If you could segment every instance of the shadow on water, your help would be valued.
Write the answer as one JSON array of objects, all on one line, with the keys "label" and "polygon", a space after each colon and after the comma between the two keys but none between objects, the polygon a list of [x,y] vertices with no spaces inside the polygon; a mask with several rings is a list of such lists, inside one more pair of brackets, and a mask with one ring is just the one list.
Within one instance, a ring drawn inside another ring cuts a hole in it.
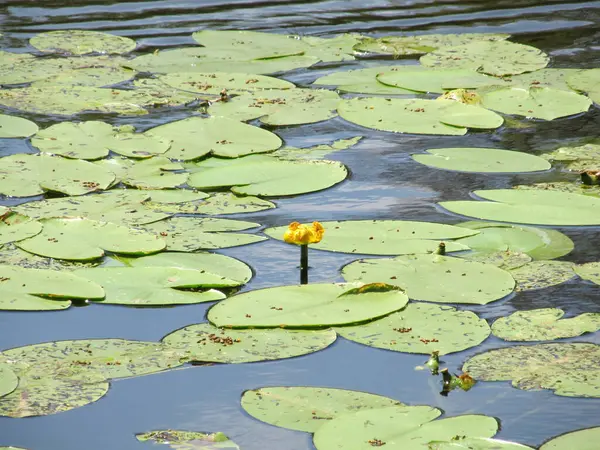
[{"label": "shadow on water", "polygon": [[[406,403],[436,405],[448,414],[481,413],[501,418],[502,428],[498,437],[536,446],[549,437],[578,428],[600,425],[597,400],[558,397],[548,392],[528,392],[511,388],[509,383],[481,383],[470,392],[441,397],[439,380],[414,369],[425,357],[373,349],[341,339],[331,348],[305,357],[266,363],[194,367],[128,380],[115,381],[107,396],[95,404],[53,416],[24,419],[0,418],[0,443],[40,450],[93,450],[141,448],[132,434],[153,429],[172,428],[225,432],[245,450],[313,449],[308,435],[265,425],[248,417],[238,405],[242,391],[266,385],[316,385],[362,390],[394,397]],[[28,52],[27,39],[40,31],[76,28],[104,31],[137,39],[139,52],[193,45],[190,33],[203,29],[244,29],[328,36],[351,31],[376,35],[404,32],[419,33],[504,32],[513,34],[515,41],[536,46],[552,56],[552,67],[597,67],[600,62],[600,1],[421,1],[234,1],[102,1],[4,0],[0,6],[0,43],[5,50]],[[465,199],[475,189],[498,188],[570,177],[553,171],[538,174],[498,175],[455,173],[430,169],[412,161],[409,154],[436,147],[473,146],[508,148],[534,153],[597,136],[600,119],[597,108],[581,117],[542,122],[525,129],[502,128],[490,133],[471,133],[466,137],[448,137],[397,135],[364,129],[338,118],[313,125],[276,128],[276,132],[290,145],[303,146],[359,135],[367,137],[355,147],[333,155],[352,171],[349,180],[327,191],[277,200],[277,209],[242,217],[268,226],[283,225],[293,221],[390,218],[456,223],[462,220],[435,207],[435,201]],[[97,305],[55,313],[0,313],[0,349],[46,341],[107,336],[156,341],[172,330],[204,320],[208,304],[159,309],[134,309]],[[600,311],[598,286],[575,279],[563,285],[517,295],[489,306],[471,308],[489,320],[520,310],[553,306],[564,308],[568,315]],[[249,263],[257,274],[244,290],[296,283],[297,254],[280,242],[270,241],[221,251]],[[358,256],[311,250],[311,281],[341,281],[339,269]],[[576,250],[565,259],[577,262],[600,260],[597,228],[561,229],[576,242]],[[133,123],[142,130],[187,116],[189,110],[176,110],[134,119],[102,118],[113,123]],[[508,345],[492,336],[478,348],[443,357],[451,370],[457,371],[466,358],[484,350]],[[0,139],[0,156],[33,151],[29,145],[19,140]],[[306,85],[332,68],[296,71],[285,78]],[[48,127],[59,118],[21,114]],[[345,69],[388,62],[371,60],[340,64]],[[571,340],[600,343],[598,333]]]}]

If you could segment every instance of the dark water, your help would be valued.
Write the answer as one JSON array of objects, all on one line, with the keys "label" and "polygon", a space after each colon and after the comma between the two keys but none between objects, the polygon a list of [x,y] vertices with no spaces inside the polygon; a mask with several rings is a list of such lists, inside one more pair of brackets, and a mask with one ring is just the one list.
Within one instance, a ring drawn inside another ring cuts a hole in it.
[{"label": "dark water", "polygon": [[[447,398],[440,396],[438,380],[413,370],[424,357],[378,350],[339,339],[330,349],[308,356],[279,362],[187,368],[113,383],[108,395],[94,404],[53,416],[23,419],[0,418],[0,445],[22,446],[34,450],[124,450],[145,447],[134,440],[133,433],[154,429],[169,428],[225,432],[245,450],[311,449],[310,435],[268,426],[248,417],[238,405],[242,391],[266,385],[314,385],[362,390],[394,397],[406,403],[435,405],[450,415],[479,412],[500,418],[503,427],[497,437],[536,446],[552,436],[576,429],[600,425],[600,400],[561,398],[547,392],[528,392],[512,389],[508,383],[481,383],[469,393],[454,393]],[[375,36],[403,32],[425,33],[502,32],[514,34],[514,41],[537,46],[552,56],[551,67],[600,67],[600,1],[366,1],[98,1],[2,0],[0,7],[0,44],[11,51],[27,51],[26,39],[41,31],[76,28],[105,31],[137,39],[140,52],[195,44],[190,33],[203,29],[244,29],[326,36],[347,32],[359,32]],[[543,123],[521,130],[503,128],[494,132],[472,133],[465,137],[426,137],[374,132],[348,123],[338,118],[314,125],[276,128],[276,132],[290,145],[303,146],[356,135],[367,136],[358,146],[333,155],[346,164],[353,173],[347,181],[327,191],[277,201],[278,209],[242,217],[268,226],[286,224],[294,220],[380,218],[408,219],[454,223],[460,219],[436,209],[435,202],[447,199],[466,199],[474,189],[509,187],[513,185],[566,178],[555,171],[532,175],[474,175],[433,170],[412,161],[408,154],[431,147],[488,146],[536,152],[597,136],[600,117],[596,107],[584,116]],[[0,313],[0,349],[52,340],[111,337],[156,340],[175,329],[204,320],[207,304],[163,309],[133,309],[105,306],[76,307],[60,313]],[[488,320],[521,309],[559,306],[572,315],[587,311],[600,312],[598,287],[577,280],[557,287],[521,294],[475,310]],[[250,263],[257,274],[245,290],[295,282],[297,254],[280,242],[269,241],[222,252]],[[576,241],[576,250],[566,258],[580,263],[600,259],[598,228],[561,229]],[[339,268],[357,257],[315,251],[311,252],[312,281],[339,281]],[[457,370],[467,357],[480,351],[506,345],[492,336],[480,347],[444,357],[451,370]],[[293,72],[287,78],[303,86],[334,68],[330,67]],[[133,121],[142,129],[182,117],[182,112],[151,116]],[[22,140],[0,140],[0,155],[34,151]],[[52,118],[24,115],[44,125],[56,122]],[[383,63],[371,60],[342,65],[346,68]],[[600,343],[599,333],[572,340]],[[109,119],[114,123],[133,122],[128,119]]]}]

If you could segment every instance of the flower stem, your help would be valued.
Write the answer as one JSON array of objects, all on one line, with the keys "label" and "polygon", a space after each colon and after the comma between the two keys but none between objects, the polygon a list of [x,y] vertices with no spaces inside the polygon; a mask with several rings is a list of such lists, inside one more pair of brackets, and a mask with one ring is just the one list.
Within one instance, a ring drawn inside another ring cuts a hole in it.
[{"label": "flower stem", "polygon": [[308,245],[306,244],[301,245],[300,273],[300,284],[308,284]]}]

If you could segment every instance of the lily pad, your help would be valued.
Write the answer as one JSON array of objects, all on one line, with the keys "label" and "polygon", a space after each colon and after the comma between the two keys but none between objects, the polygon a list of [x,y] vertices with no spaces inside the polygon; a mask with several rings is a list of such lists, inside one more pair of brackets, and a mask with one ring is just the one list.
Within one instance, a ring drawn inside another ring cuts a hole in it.
[{"label": "lily pad", "polygon": [[14,154],[0,158],[0,193],[8,196],[25,197],[42,194],[47,191],[59,192],[68,195],[81,195],[91,192],[106,189],[115,179],[114,174],[89,162],[42,155]]},{"label": "lily pad", "polygon": [[576,274],[583,279],[587,280],[600,285],[600,262],[590,262],[590,263],[574,265],[573,268]]},{"label": "lily pad", "polygon": [[322,144],[309,147],[299,148],[288,146],[282,147],[270,155],[283,159],[288,159],[292,160],[299,159],[311,160],[321,159],[330,154],[338,151],[347,149],[357,144],[362,138],[362,136],[357,136],[347,139],[340,139],[335,141],[331,144]]},{"label": "lily pad", "polygon": [[492,331],[495,336],[507,341],[546,341],[579,336],[586,333],[592,333],[600,330],[600,313],[586,313],[570,318],[562,319],[564,311],[557,308],[545,308],[526,311],[518,311],[508,316],[497,319],[492,326]]},{"label": "lily pad", "polygon": [[600,225],[600,199],[594,197],[549,190],[498,189],[500,190],[480,190],[474,191],[475,195],[488,201],[450,201],[438,203],[444,208],[456,214],[473,217],[483,220],[491,220],[516,223],[546,225]]},{"label": "lily pad", "polygon": [[526,72],[530,72],[544,68],[549,62],[548,56],[537,48],[501,40],[499,41],[479,41],[457,46],[442,47],[421,57],[419,62],[426,67],[461,68],[476,70],[486,74],[498,76],[520,74]]},{"label": "lily pad", "polygon": [[565,282],[575,277],[575,273],[573,269],[573,263],[566,261],[543,261],[533,261],[518,268],[511,270],[511,274],[517,283],[516,290],[521,291],[540,289],[560,284]]},{"label": "lily pad", "polygon": [[102,300],[105,295],[104,290],[97,284],[69,273],[38,269],[27,269],[15,266],[3,265],[0,268],[0,310],[22,310],[26,311],[59,310],[68,308],[71,304],[70,299],[85,300]]},{"label": "lily pad", "polygon": [[13,244],[9,244],[2,247],[0,254],[0,265],[7,265],[18,266],[24,268],[41,269],[59,271],[70,271],[86,267],[94,267],[100,264],[102,260],[97,260],[90,262],[73,262],[69,261],[43,257],[35,255],[20,249]]},{"label": "lily pad", "polygon": [[39,234],[42,230],[42,226],[39,222],[33,221],[29,218],[15,213],[8,213],[5,215],[0,216],[0,245],[25,239]]},{"label": "lily pad", "polygon": [[353,47],[362,39],[361,35],[354,33],[345,33],[329,38],[323,38],[315,36],[293,36],[307,45],[303,55],[317,58],[322,62],[337,62],[354,60],[354,51]]},{"label": "lily pad", "polygon": [[188,182],[190,186],[201,189],[212,189],[232,186],[231,191],[236,194],[262,196],[268,197],[294,195],[326,189],[344,180],[348,174],[346,167],[341,162],[324,160],[316,161],[286,161],[264,155],[255,155],[228,161],[222,163],[213,159],[209,159],[196,164],[196,168],[190,176]]},{"label": "lily pad", "polygon": [[493,112],[476,106],[464,104],[449,100],[362,98],[354,98],[354,99],[342,100],[338,106],[338,111],[341,117],[353,123],[378,130],[402,133],[446,135],[465,135],[468,127],[475,128],[497,128],[502,125],[503,121],[502,117]]},{"label": "lily pad", "polygon": [[249,244],[265,240],[265,237],[244,233],[230,233],[230,231],[240,231],[258,227],[261,224],[245,221],[215,218],[177,217],[140,226],[140,228],[166,241],[168,250],[172,251],[189,252],[205,249],[225,248]]},{"label": "lily pad", "polygon": [[583,397],[600,397],[600,345],[585,343],[550,343],[525,346],[515,346],[492,350],[479,354],[467,360],[463,367],[463,371],[480,381],[504,381],[511,380],[514,387],[525,390],[551,389],[558,396]]},{"label": "lily pad", "polygon": [[532,258],[528,255],[524,253],[507,250],[505,251],[477,251],[465,254],[457,255],[462,258],[486,264],[491,264],[505,270],[510,270],[518,268],[532,261]]},{"label": "lily pad", "polygon": [[38,34],[30,39],[30,44],[37,49],[43,52],[52,53],[63,53],[75,55],[81,55],[91,53],[105,53],[118,54],[127,53],[135,49],[136,45],[135,41],[129,38],[123,37],[101,32],[88,30],[58,30]]},{"label": "lily pad", "polygon": [[[245,391],[241,400],[241,406],[251,416],[263,422],[283,428],[314,433],[323,423],[345,414],[370,409],[374,409],[393,406],[404,406],[401,402],[387,397],[364,392],[323,387],[296,386],[298,387],[266,387]],[[436,409],[430,412],[432,418],[440,414]]]},{"label": "lily pad", "polygon": [[255,153],[261,153],[273,151],[280,147],[282,143],[281,139],[275,134],[263,129],[242,123],[236,120],[221,117],[201,118],[196,116],[156,127],[146,132],[147,135],[156,137],[171,142],[171,146],[165,156],[174,159],[187,161],[196,159],[210,154],[226,158],[234,158]]},{"label": "lily pad", "polygon": [[229,192],[220,193],[216,192],[209,197],[204,199],[190,201],[177,203],[166,203],[149,201],[144,204],[148,207],[152,209],[156,212],[161,212],[171,214],[182,213],[195,214],[218,215],[245,213],[256,212],[276,208],[275,204],[269,201],[253,196],[238,196]]},{"label": "lily pad", "polygon": [[133,70],[118,66],[114,66],[84,67],[76,67],[72,70],[65,70],[51,76],[31,82],[31,86],[39,89],[46,88],[55,88],[59,86],[68,89],[75,86],[104,87],[114,85],[128,81],[132,79],[136,76],[137,72]]},{"label": "lily pad", "polygon": [[17,376],[11,368],[11,365],[0,361],[0,398],[13,392],[17,387],[19,383],[19,380]]},{"label": "lily pad", "polygon": [[165,156],[154,156],[154,157],[139,161],[133,161],[130,159],[122,157],[116,157],[95,162],[95,164],[114,173],[116,177],[116,181],[141,189],[166,189],[178,187],[186,182],[188,178],[188,174],[183,172],[184,168],[181,164],[173,162]]},{"label": "lily pad", "polygon": [[591,70],[586,70],[575,73],[568,76],[567,81],[568,86],[572,89],[586,93],[590,99],[596,103],[600,103],[600,69],[589,69]]},{"label": "lily pad", "polygon": [[409,407],[395,406],[384,408],[374,409],[345,414],[325,423],[315,432],[313,440],[316,448],[320,450],[331,450],[341,448],[349,450],[358,450],[367,449],[373,446],[384,446],[388,449],[401,450],[409,450],[425,448],[431,441],[450,440],[455,436],[476,437],[492,437],[498,430],[499,426],[497,420],[491,417],[480,415],[466,415],[437,420],[432,420],[440,414],[439,410],[424,406],[415,406]]},{"label": "lily pad", "polygon": [[295,125],[319,122],[337,116],[336,110],[340,98],[337,93],[327,90],[301,89],[273,90],[242,94],[225,102],[212,103],[207,112],[212,116],[222,116],[241,121],[246,121],[259,118],[261,123],[274,126]]},{"label": "lily pad", "polygon": [[258,329],[242,330],[228,330],[216,327],[207,323],[203,323],[188,326],[173,332],[164,337],[161,341],[184,353],[187,358],[193,361],[223,363],[242,363],[290,358],[319,351],[331,345],[336,339],[336,332],[330,329],[322,330],[290,330],[280,329],[262,330]]},{"label": "lily pad", "polygon": [[488,438],[468,438],[462,439],[445,442],[440,442],[430,443],[429,445],[432,450],[449,450],[458,449],[481,450],[534,450],[533,448],[514,442]]},{"label": "lily pad", "polygon": [[173,72],[158,77],[159,80],[175,88],[194,92],[218,95],[224,90],[229,94],[240,94],[246,92],[260,91],[266,89],[286,89],[295,88],[294,84],[284,80],[255,74],[222,72],[203,73],[193,72]]},{"label": "lily pad", "polygon": [[[325,235],[322,241],[311,246],[315,249],[349,253],[385,255],[392,255],[422,253],[433,253],[438,249],[440,241],[476,235],[479,231],[463,229],[450,225],[425,222],[392,220],[356,220],[354,221],[341,221],[321,222],[326,231]],[[283,235],[288,226],[268,228],[263,232],[273,239],[283,240]],[[468,250],[468,246],[452,242],[446,242],[446,251],[450,252],[455,251]]]},{"label": "lily pad", "polygon": [[317,85],[336,86],[340,92],[348,92],[370,94],[393,95],[413,95],[417,92],[386,84],[379,81],[377,77],[381,74],[395,73],[395,71],[404,71],[413,70],[415,71],[426,70],[420,66],[414,65],[388,65],[336,72],[320,77],[313,82],[313,85]]},{"label": "lily pad", "polygon": [[579,450],[595,450],[594,448],[600,436],[600,427],[596,427],[570,432],[553,438],[542,445],[539,450],[567,450],[576,448]]},{"label": "lily pad", "polygon": [[5,138],[28,137],[37,133],[39,129],[35,123],[26,119],[9,115],[0,114],[0,138]]},{"label": "lily pad", "polygon": [[342,269],[342,275],[347,281],[376,282],[387,282],[394,283],[405,289],[409,299],[445,303],[486,304],[500,299],[512,293],[516,284],[510,273],[495,266],[457,258],[437,255],[407,255],[389,259],[369,259],[359,260],[349,264]]},{"label": "lily pad", "polygon": [[381,319],[362,325],[336,328],[337,333],[345,338],[368,346],[401,352],[427,354],[437,351],[442,355],[461,351],[478,345],[490,335],[490,328],[485,320],[470,311],[460,311],[448,306],[429,304],[409,303],[404,310],[389,315]]},{"label": "lily pad", "polygon": [[114,127],[104,122],[97,121],[78,122],[62,122],[51,126],[38,133],[32,140],[32,145],[43,152],[56,154],[70,158],[91,160],[103,158],[109,155],[109,151],[133,158],[148,158],[154,155],[165,153],[170,147],[169,141],[151,137],[144,133],[134,133],[133,127]]},{"label": "lily pad", "polygon": [[573,92],[569,92],[551,88],[533,86],[529,88],[504,88],[487,92],[482,95],[482,106],[506,114],[520,115],[529,118],[535,118],[547,120],[552,120],[586,112],[593,103],[587,97]]},{"label": "lily pad", "polygon": [[512,172],[532,172],[548,170],[552,166],[545,160],[537,156],[521,152],[487,148],[437,148],[425,150],[429,154],[415,154],[411,155],[414,160],[422,164],[440,169],[467,172],[501,173]]},{"label": "lily pad", "polygon": [[81,269],[73,272],[78,276],[91,280],[103,286],[107,296],[101,303],[106,304],[115,304],[139,307],[169,305],[193,304],[218,300],[226,297],[219,291],[211,289],[202,292],[182,291],[181,288],[201,288],[214,286],[225,287],[236,286],[240,283],[234,280],[222,279],[216,281],[214,275],[206,274],[199,270],[161,267],[108,267],[104,268]]},{"label": "lily pad", "polygon": [[149,441],[153,441],[158,444],[166,444],[173,449],[188,450],[213,450],[226,448],[239,450],[239,447],[222,432],[209,433],[175,430],[169,429],[167,430],[157,430],[145,433],[136,434],[136,439],[141,442]]},{"label": "lily pad", "polygon": [[449,89],[461,88],[472,89],[484,86],[505,84],[502,79],[490,76],[477,72],[472,69],[448,68],[438,68],[434,69],[421,66],[404,66],[393,71],[387,71],[377,75],[377,80],[384,84],[412,91],[419,92],[437,93],[442,94]]},{"label": "lily pad", "polygon": [[600,144],[589,143],[584,145],[569,146],[561,147],[549,153],[541,155],[542,157],[552,161],[557,161],[565,165],[567,169],[574,171],[590,170],[594,170],[598,168],[598,161],[600,158]]},{"label": "lily pad", "polygon": [[209,310],[208,318],[215,326],[241,328],[293,328],[324,327],[369,321],[406,307],[409,298],[398,287],[382,284],[369,288],[373,285],[366,285],[361,292],[360,284],[343,283],[345,284],[318,284],[276,287],[251,291],[233,296],[215,305]]},{"label": "lily pad", "polygon": [[144,255],[159,252],[165,248],[166,242],[153,234],[117,225],[110,223],[81,218],[70,218],[66,219],[48,219],[42,221],[43,229],[41,233],[35,236],[15,243],[18,247],[31,253],[54,258],[81,261],[91,260],[104,256],[105,251],[121,254],[138,255]]}]

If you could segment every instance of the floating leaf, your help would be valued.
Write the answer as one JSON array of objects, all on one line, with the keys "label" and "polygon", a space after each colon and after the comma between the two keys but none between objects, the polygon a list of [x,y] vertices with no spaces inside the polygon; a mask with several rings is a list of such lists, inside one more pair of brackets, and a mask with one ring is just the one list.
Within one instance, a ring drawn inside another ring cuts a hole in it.
[{"label": "floating leaf", "polygon": [[[345,414],[370,409],[374,409],[393,406],[405,406],[400,402],[390,398],[364,392],[324,387],[296,386],[298,387],[266,387],[245,391],[241,400],[241,406],[251,416],[263,422],[280,427],[298,431],[315,432],[323,423]],[[425,413],[427,417],[435,417],[440,414],[436,409],[430,409],[429,414]]]},{"label": "floating leaf", "polygon": [[174,163],[165,156],[154,156],[154,157],[135,162],[130,159],[122,157],[118,157],[97,161],[95,164],[99,166],[115,173],[117,181],[120,181],[129,186],[133,186],[140,189],[163,189],[174,188],[185,183],[188,178],[188,174],[183,172],[184,167],[178,163]]},{"label": "floating leaf", "polygon": [[386,131],[419,134],[454,135],[465,135],[468,127],[475,128],[496,128],[502,125],[503,121],[502,117],[488,110],[471,105],[467,105],[449,100],[397,99],[376,98],[358,98],[342,100],[338,106],[338,111],[341,117],[349,121],[365,127]]},{"label": "floating leaf", "polygon": [[335,141],[331,144],[322,144],[309,147],[299,148],[286,146],[279,149],[270,155],[283,159],[288,159],[292,160],[297,159],[310,159],[314,160],[318,159],[322,159],[326,156],[337,151],[348,149],[358,143],[362,139],[362,135],[347,139],[340,139]]},{"label": "floating leaf", "polygon": [[42,226],[39,222],[33,221],[29,218],[15,213],[8,213],[5,215],[1,215],[0,224],[0,245],[25,239],[36,235],[40,233],[42,229]]},{"label": "floating leaf", "polygon": [[174,159],[183,160],[193,160],[210,154],[227,158],[232,158],[257,153],[269,152],[275,150],[281,146],[282,142],[278,136],[266,130],[223,117],[202,118],[198,117],[192,117],[156,127],[146,132],[146,134],[165,140],[171,141],[171,148],[164,156]]},{"label": "floating leaf", "polygon": [[48,219],[42,221],[43,229],[41,233],[31,238],[20,241],[16,244],[19,248],[38,255],[55,258],[82,261],[90,260],[102,257],[106,251],[122,254],[141,255],[155,253],[164,249],[166,245],[165,241],[149,233],[117,225],[110,223],[81,218],[70,218],[68,219]]},{"label": "floating leaf", "polygon": [[522,291],[540,289],[560,284],[565,282],[575,277],[575,273],[573,269],[573,263],[566,261],[533,261],[510,271],[513,277],[517,281],[516,291]]},{"label": "floating leaf", "polygon": [[8,115],[0,114],[0,138],[28,137],[37,133],[39,129],[35,123],[23,118]]},{"label": "floating leaf", "polygon": [[128,38],[100,32],[88,30],[58,30],[38,34],[30,39],[30,44],[37,49],[43,52],[54,53],[66,53],[74,55],[81,55],[89,53],[114,53],[118,54],[127,53],[135,49],[136,45],[135,41]]},{"label": "floating leaf", "polygon": [[457,258],[435,255],[407,255],[394,258],[358,260],[344,267],[342,271],[343,277],[347,280],[366,282],[387,282],[394,283],[405,289],[410,299],[434,302],[449,303],[486,304],[504,297],[514,290],[515,282],[510,273],[495,266]]},{"label": "floating leaf", "polygon": [[429,304],[409,303],[404,310],[389,315],[381,319],[362,325],[335,328],[338,333],[345,338],[368,346],[401,352],[413,353],[430,354],[434,351],[438,351],[440,355],[461,351],[478,345],[490,335],[490,328],[485,320],[470,311],[460,311],[448,306]]},{"label": "floating leaf", "polygon": [[169,430],[157,430],[145,433],[136,434],[136,439],[141,442],[149,441],[153,441],[158,444],[166,444],[173,449],[188,450],[212,450],[226,448],[239,450],[239,447],[222,432],[210,433],[205,433],[189,431],[185,431],[168,429]]},{"label": "floating leaf", "polygon": [[313,123],[326,120],[337,115],[335,111],[340,99],[337,93],[327,90],[301,89],[275,90],[269,90],[243,94],[224,102],[213,103],[208,109],[208,113],[212,116],[222,116],[241,121],[246,121],[258,118],[264,124],[277,126]]},{"label": "floating leaf", "polygon": [[312,85],[319,85],[336,86],[340,92],[347,92],[371,94],[394,95],[415,94],[415,91],[404,89],[398,87],[385,84],[379,81],[377,77],[380,74],[395,73],[395,71],[414,70],[425,70],[420,66],[412,65],[408,66],[400,65],[389,65],[387,66],[378,66],[340,72],[335,72],[321,77],[314,81]]},{"label": "floating leaf", "polygon": [[0,398],[13,392],[17,387],[19,383],[19,380],[17,376],[11,368],[11,365],[0,361]]},{"label": "floating leaf", "polygon": [[595,450],[594,448],[597,444],[600,433],[600,427],[593,428],[588,428],[567,433],[551,439],[542,445],[539,450],[568,450],[572,449],[585,450]]},{"label": "floating leaf", "polygon": [[[321,222],[326,231],[325,236],[321,242],[312,246],[316,249],[348,253],[390,255],[421,253],[433,253],[438,249],[440,240],[454,239],[477,234],[477,231],[463,229],[450,225],[425,222],[392,220],[356,220],[354,221],[341,221]],[[282,240],[286,226],[267,228],[264,232],[271,238]],[[468,250],[468,247],[452,242],[446,242],[446,252]]]},{"label": "floating leaf", "polygon": [[377,80],[385,84],[416,92],[425,92],[442,94],[449,89],[461,88],[472,89],[484,86],[505,84],[503,80],[476,72],[472,69],[462,69],[442,68],[432,69],[421,66],[403,66],[391,71],[383,72],[377,75]]},{"label": "floating leaf", "polygon": [[101,260],[97,260],[90,262],[73,262],[51,258],[41,257],[20,249],[12,244],[2,247],[0,254],[0,265],[8,265],[17,266],[25,268],[40,269],[59,271],[71,271],[79,268],[88,267],[94,267],[100,264]]},{"label": "floating leaf", "polygon": [[482,95],[482,106],[506,114],[522,115],[528,118],[535,118],[547,120],[553,120],[557,118],[569,116],[587,111],[592,103],[588,98],[580,94],[544,87],[533,86],[529,88],[504,88],[487,92]]},{"label": "floating leaf", "polygon": [[366,449],[372,446],[383,446],[387,449],[400,450],[426,448],[431,441],[450,440],[456,436],[475,437],[492,437],[498,430],[498,422],[494,418],[481,415],[466,415],[437,420],[433,420],[440,414],[439,410],[424,406],[396,406],[367,410],[343,415],[325,423],[315,431],[313,440],[316,448],[320,450],[331,450],[341,448],[352,450]]},{"label": "floating leaf", "polygon": [[242,73],[218,72],[207,73],[189,72],[173,72],[168,74],[157,77],[160,81],[178,89],[195,92],[218,95],[224,90],[229,94],[239,94],[250,91],[259,91],[265,89],[286,89],[295,88],[294,84],[287,81],[261,75]]},{"label": "floating leaf", "polygon": [[521,152],[487,148],[437,148],[425,150],[429,154],[415,154],[411,155],[414,160],[422,164],[440,169],[467,172],[501,173],[506,172],[531,172],[547,170],[552,166],[545,160],[537,156]]},{"label": "floating leaf", "polygon": [[428,67],[461,68],[476,70],[486,74],[498,76],[511,75],[534,71],[546,67],[549,61],[548,56],[540,50],[534,47],[505,41],[480,41],[457,46],[442,47],[420,58],[420,63]]},{"label": "floating leaf", "polygon": [[514,442],[488,438],[462,438],[457,440],[453,440],[448,442],[439,442],[429,443],[430,448],[433,450],[451,450],[455,449],[484,450],[534,450],[533,448]]},{"label": "floating leaf", "polygon": [[232,192],[239,195],[278,196],[294,195],[326,189],[344,180],[348,173],[346,167],[340,162],[323,160],[319,161],[286,161],[267,156],[255,155],[228,161],[222,163],[214,159],[209,159],[196,164],[187,182],[190,186],[202,189],[212,189],[232,186]]},{"label": "floating leaf", "polygon": [[14,154],[0,159],[0,193],[9,196],[24,197],[42,194],[47,191],[59,192],[68,195],[81,195],[91,192],[108,188],[115,178],[114,174],[89,162],[42,155]]},{"label": "floating leaf", "polygon": [[262,330],[258,329],[244,330],[231,330],[218,328],[208,323],[194,324],[175,331],[162,338],[163,342],[184,353],[186,357],[194,361],[224,363],[242,363],[280,359],[294,357],[319,351],[331,345],[336,339],[336,332],[330,329],[322,330],[290,330],[280,329]]},{"label": "floating leaf", "polygon": [[275,208],[275,204],[269,201],[253,196],[238,196],[232,193],[218,193],[218,192],[205,199],[176,203],[159,203],[152,201],[145,202],[146,208],[151,208],[156,212],[158,211],[170,214],[182,213],[195,214],[218,215],[245,213],[255,212]]},{"label": "floating leaf", "polygon": [[105,294],[102,288],[97,284],[69,273],[37,269],[27,269],[15,266],[1,265],[0,270],[0,310],[23,310],[27,311],[60,310],[68,308],[71,304],[70,299],[87,300],[102,300]]},{"label": "floating leaf", "polygon": [[597,161],[600,159],[600,145],[595,143],[590,143],[580,146],[578,145],[561,147],[549,153],[541,155],[542,157],[552,161],[558,161],[566,166],[567,169],[574,171],[593,170],[597,169],[598,165]]},{"label": "floating leaf", "polygon": [[499,190],[480,190],[474,191],[475,195],[488,201],[450,201],[438,203],[444,208],[454,213],[477,218],[479,219],[528,224],[549,225],[600,225],[600,199],[593,197],[556,191],[544,190],[497,189]]},{"label": "floating leaf", "polygon": [[556,395],[576,397],[600,397],[600,346],[595,344],[581,343],[551,343],[526,346],[516,346],[492,350],[477,355],[467,360],[463,367],[463,371],[467,372],[476,379],[482,381],[501,381],[512,380],[512,385],[520,389],[528,390],[551,389]]},{"label": "floating leaf", "polygon": [[231,231],[240,231],[261,226],[257,223],[237,220],[214,218],[177,217],[141,226],[140,228],[166,241],[168,250],[175,251],[189,252],[204,249],[214,249],[238,246],[263,241],[264,237],[243,233],[227,233]]},{"label": "floating leaf", "polygon": [[569,87],[575,90],[585,92],[591,100],[596,103],[600,103],[600,69],[590,69],[571,74],[567,79],[567,83]]},{"label": "floating leaf", "polygon": [[355,59],[353,55],[355,53],[353,47],[361,40],[362,36],[354,33],[346,33],[329,38],[324,38],[313,36],[293,36],[307,45],[303,55],[317,58],[322,62],[329,62],[350,61]]},{"label": "floating leaf", "polygon": [[518,268],[532,261],[531,257],[525,253],[515,252],[509,250],[503,251],[487,251],[477,251],[465,254],[457,255],[462,258],[486,264],[491,264],[505,270],[510,270]]},{"label": "floating leaf", "polygon": [[103,286],[106,292],[106,297],[102,303],[107,304],[115,304],[139,307],[150,306],[193,304],[218,300],[226,297],[219,291],[211,289],[203,292],[182,291],[181,288],[191,288],[208,287],[216,285],[225,287],[238,286],[238,281],[223,279],[216,283],[213,274],[206,274],[199,270],[161,267],[107,267],[105,268],[81,269],[74,272],[78,276],[89,279]]},{"label": "floating leaf", "polygon": [[43,152],[61,155],[66,157],[90,160],[103,158],[109,155],[109,151],[133,158],[148,158],[154,155],[165,153],[169,148],[170,142],[149,136],[144,133],[134,133],[133,127],[114,127],[104,122],[97,121],[78,122],[63,122],[53,125],[37,134],[32,140],[32,145]]},{"label": "floating leaf", "polygon": [[508,341],[549,341],[557,339],[579,336],[586,333],[592,333],[600,330],[600,313],[586,313],[570,318],[562,319],[564,311],[557,308],[546,308],[524,311],[518,311],[506,317],[501,317],[492,324],[492,331],[495,336]]},{"label": "floating leaf", "polygon": [[233,296],[211,308],[208,314],[208,320],[216,326],[241,328],[260,327],[283,327],[292,328],[323,327],[355,323],[371,320],[401,309],[407,304],[408,299],[402,290],[394,286],[381,284],[383,290],[379,292],[362,292],[348,291],[358,284],[317,284],[293,286],[285,286],[251,291]]},{"label": "floating leaf", "polygon": [[32,82],[31,86],[39,89],[46,88],[55,88],[60,87],[67,89],[77,86],[102,87],[109,86],[128,81],[135,77],[137,72],[133,70],[117,66],[111,66],[89,67],[81,66],[73,69],[62,71],[52,76],[37,80]]},{"label": "floating leaf", "polygon": [[583,279],[590,281],[596,284],[600,284],[600,262],[590,262],[590,263],[574,265],[573,268],[576,274]]}]

